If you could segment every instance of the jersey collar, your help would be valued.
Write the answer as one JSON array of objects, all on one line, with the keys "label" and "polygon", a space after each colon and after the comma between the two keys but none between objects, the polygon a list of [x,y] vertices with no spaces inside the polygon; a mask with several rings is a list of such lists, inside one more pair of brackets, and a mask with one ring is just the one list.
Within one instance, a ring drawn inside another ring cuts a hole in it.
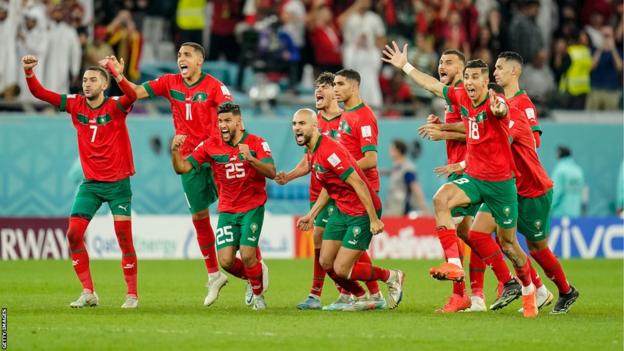
[{"label": "jersey collar", "polygon": [[486,103],[487,100],[488,102],[490,95],[489,97],[489,93],[488,93],[483,101],[477,104],[478,105],[473,105],[473,108],[478,108],[482,106]]},{"label": "jersey collar", "polygon": [[514,97],[524,94],[526,94],[526,91],[524,90],[519,90],[518,92],[514,94]]},{"label": "jersey collar", "polygon": [[315,153],[319,147],[322,139],[323,139],[323,135],[321,134],[318,139],[317,142],[314,147],[312,151],[312,153]]},{"label": "jersey collar", "polygon": [[239,142],[235,144],[235,145],[229,142],[226,143],[232,147],[236,147],[244,141],[248,135],[248,132],[246,131],[244,131],[243,135]]},{"label": "jersey collar", "polygon": [[362,102],[360,104],[350,109],[346,109],[346,112],[352,112],[357,110],[365,106],[365,104],[366,103]]},{"label": "jersey collar", "polygon": [[205,78],[206,74],[203,72],[202,72],[199,79],[195,82],[191,84],[188,84],[183,78],[183,81],[186,87],[191,88],[197,85]]},{"label": "jersey collar", "polygon": [[455,83],[454,86],[456,87],[462,84],[463,82],[464,81],[460,79],[460,80]]},{"label": "jersey collar", "polygon": [[106,96],[104,96],[103,102],[98,105],[94,107],[92,107],[89,103],[87,99],[86,104],[91,110],[96,110],[100,108],[100,107],[104,105],[108,99],[108,97]]},{"label": "jersey collar", "polygon": [[342,114],[342,112],[338,114],[329,118],[328,118],[321,114],[321,117],[326,121],[331,121],[337,118],[340,118]]}]

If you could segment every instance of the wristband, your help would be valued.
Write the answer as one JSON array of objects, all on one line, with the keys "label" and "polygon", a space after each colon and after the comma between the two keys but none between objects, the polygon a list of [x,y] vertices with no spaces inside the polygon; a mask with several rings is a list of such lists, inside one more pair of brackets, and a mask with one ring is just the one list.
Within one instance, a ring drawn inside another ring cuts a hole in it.
[{"label": "wristband", "polygon": [[31,68],[25,70],[25,74],[26,78],[32,78],[34,75],[33,69]]},{"label": "wristband", "polygon": [[459,164],[462,170],[466,168],[466,164],[465,160],[462,160]]},{"label": "wristband", "polygon": [[107,69],[116,80],[120,75],[116,70],[111,61],[109,59],[106,63],[106,67]]},{"label": "wristband", "polygon": [[404,72],[409,76],[411,72],[416,68],[408,62],[402,67],[403,72]]}]

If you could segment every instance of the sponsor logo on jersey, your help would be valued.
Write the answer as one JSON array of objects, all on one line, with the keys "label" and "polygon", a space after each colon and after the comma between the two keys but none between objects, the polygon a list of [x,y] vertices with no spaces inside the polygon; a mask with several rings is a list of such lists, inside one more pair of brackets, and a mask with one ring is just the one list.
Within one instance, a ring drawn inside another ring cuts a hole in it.
[{"label": "sponsor logo on jersey", "polygon": [[361,133],[363,138],[367,138],[372,137],[372,129],[370,125],[366,125],[368,126],[362,126],[361,129]]},{"label": "sponsor logo on jersey", "polygon": [[525,113],[528,119],[532,120],[536,119],[536,114],[534,109],[532,108],[527,108],[526,110],[525,108]]},{"label": "sponsor logo on jersey", "polygon": [[341,159],[335,154],[337,153],[332,153],[327,159],[327,160],[332,166],[336,167],[341,161]]}]

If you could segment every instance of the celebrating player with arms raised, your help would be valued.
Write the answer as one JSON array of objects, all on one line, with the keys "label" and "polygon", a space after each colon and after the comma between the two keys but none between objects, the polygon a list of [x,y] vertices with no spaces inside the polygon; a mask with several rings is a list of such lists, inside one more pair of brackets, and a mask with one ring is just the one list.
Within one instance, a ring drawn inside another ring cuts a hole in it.
[{"label": "celebrating player with arms raised", "polygon": [[[491,210],[497,225],[497,231],[503,250],[511,260],[522,285],[524,316],[529,317],[537,317],[537,312],[535,287],[531,281],[529,260],[519,245],[516,237],[517,205],[516,188],[513,176],[514,166],[508,139],[509,110],[503,98],[498,97],[487,89],[489,68],[482,60],[474,60],[467,63],[464,72],[464,91],[452,90],[432,77],[419,71],[407,62],[407,44],[401,50],[394,41],[392,47],[386,45],[383,60],[403,70],[418,84],[438,96],[442,96],[451,104],[459,104],[467,135],[466,176],[442,186],[434,196],[435,216],[438,234],[443,248],[456,246],[456,232],[451,213],[452,208],[485,202]],[[438,267],[431,269],[430,274],[437,279],[463,280],[464,274],[461,262],[456,258],[447,258],[447,262]]]},{"label": "celebrating player with arms raised", "polygon": [[[261,138],[243,130],[242,126],[240,106],[227,101],[218,107],[218,121],[221,137],[214,136],[199,144],[190,156],[185,158],[180,151],[185,139],[183,135],[177,135],[172,144],[173,166],[177,173],[184,174],[200,168],[207,162],[211,163],[220,195],[218,209],[220,213],[216,239],[219,261],[223,268],[233,275],[250,282],[253,292],[252,304],[254,309],[265,309],[264,293],[267,287],[263,282],[263,264],[255,257],[264,218],[264,205],[267,199],[265,178],[275,178],[275,168],[268,143]],[[236,250],[240,250],[242,260],[236,257]]]},{"label": "celebrating player with arms raised", "polygon": [[122,308],[136,308],[138,304],[137,283],[137,260],[132,240],[131,223],[131,199],[132,195],[129,177],[135,173],[129,136],[125,122],[127,114],[136,99],[136,95],[126,79],[120,73],[122,68],[107,60],[100,62],[114,77],[125,95],[121,97],[107,98],[104,93],[109,83],[109,76],[102,67],[90,67],[84,72],[82,84],[84,95],[62,95],[45,89],[36,78],[33,68],[37,65],[38,59],[33,56],[24,56],[22,60],[28,87],[34,96],[59,108],[59,110],[68,112],[77,131],[79,155],[85,179],[80,185],[71,210],[67,235],[70,248],[73,267],[83,287],[83,293],[70,306],[76,308],[98,305],[98,297],[94,289],[89,266],[89,258],[84,242],[85,231],[91,219],[103,203],[107,202],[113,215],[115,232],[122,252],[122,268],[127,287],[127,296]]}]

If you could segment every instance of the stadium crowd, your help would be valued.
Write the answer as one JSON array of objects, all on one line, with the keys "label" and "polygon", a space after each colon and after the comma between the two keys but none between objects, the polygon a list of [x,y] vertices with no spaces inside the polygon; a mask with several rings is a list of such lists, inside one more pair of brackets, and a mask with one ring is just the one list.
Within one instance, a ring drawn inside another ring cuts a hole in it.
[{"label": "stadium crowd", "polygon": [[622,3],[614,0],[334,0],[130,0],[120,1],[84,0],[0,0],[0,33],[4,42],[0,49],[0,97],[5,101],[33,101],[19,69],[19,58],[26,53],[42,57],[42,83],[58,91],[80,92],[80,73],[106,55],[114,54],[126,61],[125,74],[132,81],[141,82],[140,63],[174,61],[177,47],[184,41],[200,42],[209,48],[208,61],[224,60],[239,67],[239,72],[232,88],[245,92],[244,75],[245,68],[265,73],[269,80],[284,82],[284,91],[299,94],[305,66],[310,65],[315,75],[326,70],[334,72],[341,68],[356,68],[362,75],[363,99],[387,117],[412,115],[416,110],[429,108],[433,99],[432,95],[404,78],[402,73],[383,65],[380,60],[382,45],[393,40],[409,43],[410,62],[423,71],[435,75],[440,52],[451,48],[460,50],[469,58],[483,58],[491,67],[499,52],[510,50],[520,53],[525,61],[521,84],[545,116],[551,108],[565,109],[612,110],[621,109],[624,24]]}]

